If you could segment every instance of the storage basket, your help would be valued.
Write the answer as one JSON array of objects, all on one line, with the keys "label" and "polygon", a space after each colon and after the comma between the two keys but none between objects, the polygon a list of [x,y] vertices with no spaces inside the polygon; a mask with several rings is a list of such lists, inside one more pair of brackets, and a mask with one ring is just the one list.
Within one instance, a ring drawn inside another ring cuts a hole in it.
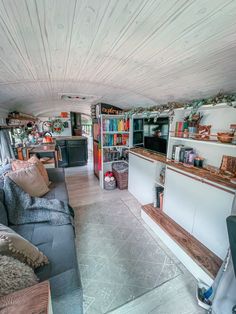
[{"label": "storage basket", "polygon": [[116,180],[107,182],[107,180],[106,182],[104,178],[104,189],[107,190],[114,190],[116,187]]},{"label": "storage basket", "polygon": [[112,164],[112,171],[117,182],[117,186],[120,190],[127,189],[128,187],[128,164],[125,162],[124,162],[120,161],[122,162],[117,162]]}]

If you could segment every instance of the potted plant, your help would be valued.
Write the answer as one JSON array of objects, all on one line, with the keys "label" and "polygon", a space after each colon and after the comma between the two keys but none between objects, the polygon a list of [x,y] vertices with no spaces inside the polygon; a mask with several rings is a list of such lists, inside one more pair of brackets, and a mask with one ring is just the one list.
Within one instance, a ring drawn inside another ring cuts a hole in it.
[{"label": "potted plant", "polygon": [[201,114],[194,111],[191,111],[189,115],[184,118],[184,121],[188,123],[188,128],[189,136],[190,138],[194,138],[196,133],[197,133],[198,127],[200,122],[202,118],[202,116]]}]

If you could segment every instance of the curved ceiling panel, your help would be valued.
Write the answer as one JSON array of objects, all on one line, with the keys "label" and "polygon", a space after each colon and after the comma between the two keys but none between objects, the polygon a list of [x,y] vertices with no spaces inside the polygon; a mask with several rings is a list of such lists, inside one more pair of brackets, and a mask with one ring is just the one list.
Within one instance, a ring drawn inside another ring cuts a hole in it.
[{"label": "curved ceiling panel", "polygon": [[[213,1],[195,0],[164,1],[150,0],[122,0],[118,1],[100,0],[35,0],[1,0],[0,5],[0,113],[4,114],[10,110],[18,110],[37,115],[46,115],[55,114],[65,110],[71,110],[89,113],[89,104],[101,101],[115,104],[122,107],[143,106],[175,100],[186,100],[215,94],[221,89],[234,93],[236,84],[236,1],[218,0]],[[87,102],[67,102],[59,97],[63,94],[93,95]]]}]

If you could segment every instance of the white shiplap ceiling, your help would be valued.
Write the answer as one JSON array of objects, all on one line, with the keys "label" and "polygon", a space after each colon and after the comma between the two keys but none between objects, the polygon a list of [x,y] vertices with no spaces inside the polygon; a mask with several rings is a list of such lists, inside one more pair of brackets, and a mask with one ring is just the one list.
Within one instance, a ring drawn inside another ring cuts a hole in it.
[{"label": "white shiplap ceiling", "polygon": [[[15,109],[41,116],[56,114],[61,111],[72,110],[88,113],[91,101],[95,103],[101,101],[124,107],[151,105],[174,100],[186,100],[215,94],[221,89],[228,92],[236,92],[236,0],[61,0],[0,0],[0,112],[4,113]],[[61,93],[69,93],[94,96],[88,101],[77,103],[63,101],[59,98]]]}]

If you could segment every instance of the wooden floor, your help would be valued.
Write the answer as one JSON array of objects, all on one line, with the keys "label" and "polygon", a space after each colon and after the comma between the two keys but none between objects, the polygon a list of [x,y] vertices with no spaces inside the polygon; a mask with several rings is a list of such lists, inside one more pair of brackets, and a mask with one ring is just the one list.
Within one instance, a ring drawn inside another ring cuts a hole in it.
[{"label": "wooden floor", "polygon": [[143,210],[168,234],[177,244],[179,244],[186,253],[214,279],[223,261],[212,252],[208,249],[195,238],[174,221],[162,211],[156,208],[151,204],[147,204],[149,205],[142,206]]},{"label": "wooden floor", "polygon": [[66,181],[69,195],[70,205],[73,207],[75,207],[102,201],[111,200],[115,198],[128,199],[131,197],[130,193],[126,190],[122,190],[116,189],[113,191],[107,191],[100,188],[98,178],[94,174],[93,169],[92,152],[90,149],[89,154],[88,163],[86,166],[78,167],[66,168]]}]

